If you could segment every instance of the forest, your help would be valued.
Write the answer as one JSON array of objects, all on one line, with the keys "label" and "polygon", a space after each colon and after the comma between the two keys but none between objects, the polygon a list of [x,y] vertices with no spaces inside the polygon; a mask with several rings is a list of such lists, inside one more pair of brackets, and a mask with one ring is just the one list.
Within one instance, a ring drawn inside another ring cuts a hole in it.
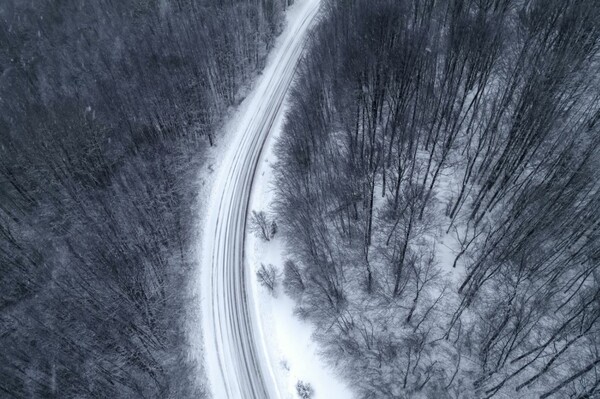
[{"label": "forest", "polygon": [[299,68],[283,131],[275,146],[277,155],[274,210],[290,256],[284,267],[283,287],[295,301],[297,314],[315,326],[315,336],[333,367],[352,385],[359,398],[591,398],[600,396],[600,2],[591,0],[327,0],[325,18],[312,35],[311,45]]},{"label": "forest", "polygon": [[282,28],[284,8],[293,0],[160,0],[30,1],[9,0],[0,2],[0,398],[207,398],[201,365],[189,359],[185,322],[191,301],[188,283],[195,264],[191,249],[198,237],[192,228],[196,217],[199,172],[207,168],[203,158],[207,148],[215,143],[223,117],[243,99],[243,89],[261,69],[273,41]]}]

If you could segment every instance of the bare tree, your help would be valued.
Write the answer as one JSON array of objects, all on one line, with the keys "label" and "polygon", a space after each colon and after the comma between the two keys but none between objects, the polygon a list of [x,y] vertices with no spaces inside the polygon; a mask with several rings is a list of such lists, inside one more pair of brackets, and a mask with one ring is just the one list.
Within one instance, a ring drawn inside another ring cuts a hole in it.
[{"label": "bare tree", "polygon": [[267,266],[261,263],[261,265],[257,271],[256,275],[260,284],[266,288],[273,294],[277,285],[278,277],[278,273],[276,268],[271,263]]},{"label": "bare tree", "polygon": [[253,233],[258,237],[265,241],[270,241],[277,229],[275,222],[269,221],[264,211],[252,211],[249,222],[249,231]]}]

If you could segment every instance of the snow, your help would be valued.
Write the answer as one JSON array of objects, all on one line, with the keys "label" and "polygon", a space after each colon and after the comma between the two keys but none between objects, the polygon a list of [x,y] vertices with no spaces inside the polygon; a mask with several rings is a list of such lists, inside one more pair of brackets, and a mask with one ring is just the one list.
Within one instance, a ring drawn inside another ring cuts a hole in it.
[{"label": "snow", "polygon": [[[310,338],[312,333],[309,326],[301,324],[293,318],[291,301],[283,299],[280,307],[268,302],[255,285],[254,270],[248,273],[247,286],[250,291],[247,299],[250,310],[250,334],[235,328],[228,316],[245,322],[249,320],[238,314],[234,316],[228,311],[241,311],[240,301],[243,296],[244,284],[233,291],[228,283],[235,280],[242,281],[234,264],[238,253],[235,248],[230,252],[221,252],[222,248],[233,248],[231,238],[237,240],[243,230],[238,227],[239,219],[221,219],[223,208],[235,213],[240,209],[245,209],[244,192],[250,192],[251,178],[254,168],[252,158],[257,159],[261,150],[255,146],[270,129],[268,115],[281,115],[279,105],[285,91],[286,81],[291,81],[295,61],[300,55],[307,27],[318,7],[319,0],[302,0],[295,3],[287,12],[287,25],[268,57],[265,69],[253,85],[248,95],[225,125],[215,148],[210,148],[207,155],[206,170],[201,171],[198,181],[200,186],[199,201],[198,231],[203,235],[197,249],[198,271],[191,285],[197,311],[189,316],[191,355],[201,366],[203,359],[214,398],[222,399],[226,397],[235,398],[242,396],[265,397],[260,380],[264,382],[271,398],[292,397],[296,374],[314,378],[313,386],[322,392],[318,396],[333,392],[331,398],[346,398],[351,396],[327,388],[317,378],[322,369],[311,357],[300,360],[299,355],[305,350],[311,351],[316,359],[316,349]],[[291,338],[299,352],[291,353],[289,344],[281,353],[290,366],[288,371],[281,366],[281,358],[277,356],[283,337]],[[218,264],[215,270],[215,262],[223,262],[223,255],[234,255],[233,265]],[[258,351],[255,358],[246,357],[250,346],[253,341]],[[198,334],[200,308],[203,312],[201,321],[204,336]],[[239,361],[256,360],[256,369]],[[286,372],[287,381],[282,380],[281,370]],[[283,396],[278,392],[279,385],[284,387]],[[215,253],[207,248],[220,250],[215,258]],[[274,123],[280,127],[280,116]],[[211,233],[216,225],[221,229]],[[255,265],[250,260],[244,265]],[[256,176],[263,173],[261,167]]]},{"label": "snow", "polygon": [[[274,296],[265,287],[260,286],[255,276],[260,263],[275,265],[282,276],[286,251],[283,242],[277,235],[270,242],[264,242],[253,234],[248,234],[246,241],[247,266],[251,269],[250,277],[255,310],[260,321],[259,326],[263,340],[266,344],[266,354],[273,366],[273,370],[282,398],[297,398],[296,383],[300,380],[310,383],[314,389],[314,399],[349,399],[353,396],[348,386],[334,372],[319,353],[319,348],[312,338],[313,328],[309,323],[298,318],[294,313],[294,301],[283,292],[280,280]],[[273,132],[266,143],[256,175],[249,210],[268,211],[274,195],[272,166],[275,162],[273,151],[273,143],[281,132],[283,119],[281,116],[276,122]]]}]

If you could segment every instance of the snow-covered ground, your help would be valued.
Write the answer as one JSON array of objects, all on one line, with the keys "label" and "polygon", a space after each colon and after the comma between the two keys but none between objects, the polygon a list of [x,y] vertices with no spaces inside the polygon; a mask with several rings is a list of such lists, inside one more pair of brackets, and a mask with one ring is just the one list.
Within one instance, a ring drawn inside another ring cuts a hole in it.
[{"label": "snow-covered ground", "polygon": [[[294,313],[294,302],[283,291],[280,279],[274,296],[258,283],[256,272],[262,262],[265,266],[272,263],[283,275],[283,265],[286,258],[284,244],[278,235],[267,243],[253,234],[248,234],[246,241],[247,266],[251,271],[248,277],[252,280],[252,295],[255,300],[254,307],[260,321],[259,326],[266,347],[267,355],[272,365],[282,399],[297,398],[296,383],[300,380],[311,384],[314,389],[314,399],[348,399],[353,398],[350,389],[333,371],[319,353],[319,348],[312,338],[313,328],[309,323],[298,318]],[[281,115],[277,121],[263,151],[254,181],[249,210],[268,211],[274,195],[272,167],[276,159],[273,153],[273,143],[281,133],[283,118]]]}]

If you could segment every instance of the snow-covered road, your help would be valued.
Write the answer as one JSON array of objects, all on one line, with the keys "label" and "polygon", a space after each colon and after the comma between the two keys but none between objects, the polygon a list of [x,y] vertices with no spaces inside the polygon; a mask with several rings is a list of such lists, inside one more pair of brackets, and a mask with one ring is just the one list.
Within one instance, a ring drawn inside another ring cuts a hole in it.
[{"label": "snow-covered road", "polygon": [[244,239],[248,204],[254,175],[263,145],[282,109],[283,101],[292,81],[295,69],[305,44],[308,31],[318,12],[320,0],[298,0],[288,16],[288,22],[268,60],[267,65],[255,87],[240,108],[240,114],[236,116],[236,130],[228,150],[223,156],[211,195],[204,227],[202,286],[202,311],[205,361],[212,392],[214,399],[253,398],[257,399],[280,398],[265,348],[260,327],[257,322],[248,281],[244,259]]}]

